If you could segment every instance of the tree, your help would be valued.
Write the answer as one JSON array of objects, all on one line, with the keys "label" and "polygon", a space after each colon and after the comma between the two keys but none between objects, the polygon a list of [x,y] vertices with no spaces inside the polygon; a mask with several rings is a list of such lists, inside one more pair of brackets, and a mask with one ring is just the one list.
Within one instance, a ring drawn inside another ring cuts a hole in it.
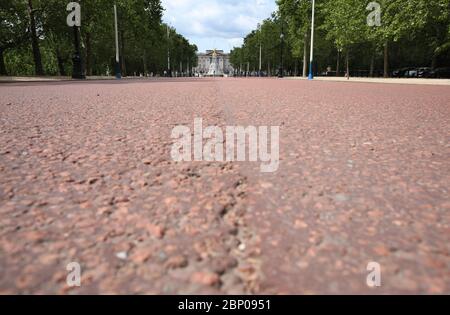
[{"label": "tree", "polygon": [[424,33],[428,40],[428,44],[432,52],[431,68],[435,68],[439,57],[444,55],[450,51],[450,1],[446,0],[439,0],[435,1],[426,1],[426,11],[427,13],[425,19]]},{"label": "tree", "polygon": [[[12,74],[31,74],[30,66],[35,68],[34,73],[69,75],[72,70],[70,58],[73,52],[73,31],[66,23],[66,6],[68,2],[57,0],[0,0],[0,7],[0,73],[5,75],[7,67]],[[116,0],[119,17],[120,41],[123,73],[135,74],[161,73],[165,68],[167,49],[167,43],[165,27],[162,22],[163,7],[160,0]],[[113,69],[115,51],[113,2],[106,0],[78,0],[81,6],[81,25],[80,30],[83,59],[87,75],[99,75],[109,73],[109,69]],[[172,48],[185,69],[195,64],[197,48],[174,30],[172,36],[175,40]]]},{"label": "tree", "polygon": [[66,7],[67,3],[56,0],[48,0],[43,2],[41,8],[44,16],[42,28],[45,35],[44,41],[42,44],[54,53],[57,63],[58,71],[61,76],[66,76],[68,71],[66,63],[70,58],[73,49],[72,44],[71,37],[73,33],[66,23],[66,15],[67,17]]},{"label": "tree", "polygon": [[28,6],[29,25],[31,42],[35,67],[35,75],[44,75],[44,71],[43,69],[42,62],[41,53],[39,45],[38,22],[36,16],[37,11],[33,6],[33,0],[27,0]]},{"label": "tree", "polygon": [[392,42],[396,42],[405,36],[414,37],[419,30],[423,28],[428,17],[429,11],[427,4],[428,1],[435,3],[441,0],[411,0],[407,1],[399,0],[380,0],[379,2],[381,6],[382,12],[381,26],[373,28],[370,38],[373,39],[377,47],[384,47],[384,77],[389,77],[389,47]]},{"label": "tree", "polygon": [[350,50],[353,45],[362,41],[365,28],[367,27],[365,23],[365,8],[359,0],[327,0],[319,8],[322,12],[324,19],[323,25],[320,27],[327,32],[327,38],[333,42],[339,52],[344,50],[346,57],[346,76],[350,77],[349,58]]},{"label": "tree", "polygon": [[0,1],[0,14],[2,18],[0,20],[0,75],[7,75],[7,71],[4,58],[5,51],[16,48],[25,43],[29,37],[29,27],[27,17],[25,13],[26,9],[25,3],[17,1],[10,3],[6,1]]},{"label": "tree", "polygon": [[[246,36],[242,47],[234,47],[231,52],[230,61],[235,69],[240,69],[241,72],[247,71],[254,71],[259,70],[259,48],[260,42],[262,47],[262,65],[269,75],[272,73],[274,68],[278,68],[280,59],[280,47],[281,43],[280,36],[282,27],[281,23],[286,23],[279,17],[281,16],[273,13],[272,17],[263,21],[259,29],[253,31]],[[295,59],[292,54],[291,40],[289,38],[289,32],[285,38],[287,46],[283,53],[284,67],[288,72],[294,72],[295,66]]]},{"label": "tree", "polygon": [[288,29],[290,44],[292,47],[292,53],[295,58],[300,58],[303,54],[303,69],[302,73],[303,77],[307,77],[308,61],[308,42],[311,19],[310,20],[311,12],[311,1],[307,0],[278,0],[277,3],[281,14],[288,25]]}]

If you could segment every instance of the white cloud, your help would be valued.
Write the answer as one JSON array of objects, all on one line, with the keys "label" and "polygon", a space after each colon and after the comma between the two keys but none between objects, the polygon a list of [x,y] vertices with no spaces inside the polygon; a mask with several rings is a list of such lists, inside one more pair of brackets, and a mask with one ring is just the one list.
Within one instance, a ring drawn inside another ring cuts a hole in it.
[{"label": "white cloud", "polygon": [[176,28],[178,32],[182,34],[199,47],[199,51],[215,48],[228,51],[234,46],[242,44],[242,38],[252,30],[256,28],[258,23],[264,19],[269,17],[272,12],[276,10],[275,0],[161,0],[165,9],[164,16],[164,21]]}]

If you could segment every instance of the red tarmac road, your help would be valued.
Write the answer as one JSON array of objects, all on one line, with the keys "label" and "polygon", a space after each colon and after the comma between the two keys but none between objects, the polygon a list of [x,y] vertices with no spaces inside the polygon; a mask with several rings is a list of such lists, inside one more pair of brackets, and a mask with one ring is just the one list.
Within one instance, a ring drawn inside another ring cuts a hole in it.
[{"label": "red tarmac road", "polygon": [[[316,294],[450,293],[450,87],[330,82],[316,82],[268,79],[162,79],[153,80],[2,84],[0,88],[0,293],[66,293],[227,294]],[[203,118],[203,125],[280,126],[280,167],[276,173],[260,173],[260,162],[173,162],[170,157],[172,128],[178,125],[192,126],[195,117]],[[66,264],[77,261],[82,267],[81,287],[68,288]],[[371,289],[366,283],[368,262],[378,262],[381,266],[381,287]]]}]

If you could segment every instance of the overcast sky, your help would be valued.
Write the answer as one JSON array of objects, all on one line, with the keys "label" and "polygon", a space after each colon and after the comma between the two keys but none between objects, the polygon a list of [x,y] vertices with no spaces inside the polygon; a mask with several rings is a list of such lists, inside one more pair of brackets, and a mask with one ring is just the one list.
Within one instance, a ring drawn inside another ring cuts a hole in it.
[{"label": "overcast sky", "polygon": [[256,28],[258,23],[264,19],[270,17],[271,13],[276,10],[275,0],[161,0],[165,9],[163,21],[168,23],[184,36],[192,43],[197,45],[200,52],[210,49],[217,48],[228,52],[235,46],[241,45],[243,37]]}]

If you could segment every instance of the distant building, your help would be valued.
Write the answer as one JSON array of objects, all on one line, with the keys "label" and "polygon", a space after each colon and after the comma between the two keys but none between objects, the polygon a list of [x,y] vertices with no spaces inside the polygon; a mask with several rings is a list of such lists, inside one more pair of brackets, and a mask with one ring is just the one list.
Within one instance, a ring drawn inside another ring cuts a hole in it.
[{"label": "distant building", "polygon": [[232,73],[234,70],[230,62],[230,55],[223,52],[223,50],[219,50],[213,49],[215,50],[207,50],[206,53],[197,53],[198,59],[198,64],[194,71],[205,75],[215,75],[220,76],[226,74]]}]

